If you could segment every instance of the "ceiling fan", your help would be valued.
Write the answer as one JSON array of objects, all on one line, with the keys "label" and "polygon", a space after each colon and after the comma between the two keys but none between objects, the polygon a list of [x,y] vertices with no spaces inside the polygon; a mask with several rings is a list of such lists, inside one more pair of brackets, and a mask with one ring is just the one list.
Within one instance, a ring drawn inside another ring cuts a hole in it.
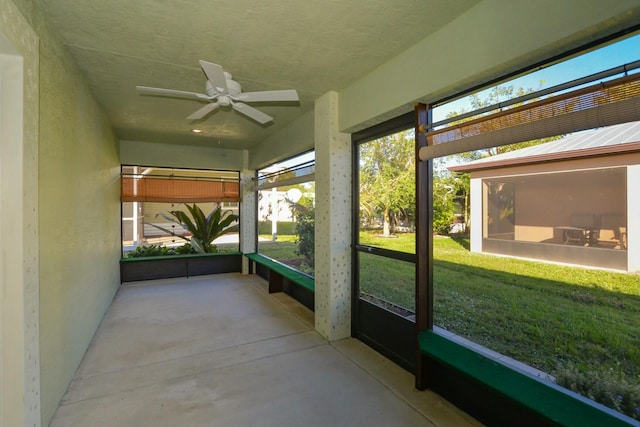
[{"label": "ceiling fan", "polygon": [[265,124],[273,120],[273,118],[259,110],[246,104],[254,102],[275,102],[300,101],[296,89],[250,92],[243,92],[240,84],[232,79],[232,75],[224,70],[220,65],[200,60],[200,64],[207,78],[205,89],[205,93],[200,93],[169,89],[140,86],[136,86],[139,93],[144,95],[165,96],[191,99],[209,102],[186,118],[190,120],[196,120],[201,119],[215,110],[219,107],[230,107],[261,124]]}]

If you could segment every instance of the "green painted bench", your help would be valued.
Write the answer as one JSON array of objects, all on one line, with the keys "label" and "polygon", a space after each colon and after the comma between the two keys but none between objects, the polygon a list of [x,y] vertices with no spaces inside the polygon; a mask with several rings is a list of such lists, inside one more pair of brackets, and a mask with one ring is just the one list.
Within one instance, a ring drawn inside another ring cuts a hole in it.
[{"label": "green painted bench", "polygon": [[633,420],[610,410],[599,408],[585,399],[566,392],[553,384],[549,384],[514,370],[476,352],[452,341],[432,331],[421,331],[418,336],[420,350],[423,355],[478,381],[499,394],[536,413],[549,421],[550,425],[585,427],[627,427],[637,425]]},{"label": "green painted bench", "polygon": [[314,292],[314,279],[284,264],[257,253],[245,253],[244,256],[258,264],[262,265],[270,270],[269,279],[269,292],[282,292],[282,279],[285,278],[289,280],[288,281],[304,288],[312,293]]}]

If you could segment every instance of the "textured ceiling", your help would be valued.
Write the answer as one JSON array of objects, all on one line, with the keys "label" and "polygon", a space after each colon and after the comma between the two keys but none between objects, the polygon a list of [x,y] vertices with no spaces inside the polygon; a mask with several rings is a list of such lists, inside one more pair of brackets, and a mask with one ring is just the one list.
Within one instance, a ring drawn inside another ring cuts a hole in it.
[{"label": "textured ceiling", "polygon": [[[239,149],[249,148],[311,109],[316,98],[330,90],[340,90],[452,20],[480,0],[183,0],[37,0],[85,75],[96,98],[105,109],[117,134],[121,139],[183,144],[206,145]],[[205,79],[198,63],[200,59],[220,64],[248,91],[296,88],[300,96],[299,105],[252,105],[275,118],[271,125],[259,125],[234,111],[218,111],[195,123],[186,120],[187,116],[202,106],[198,101],[138,95],[135,86],[140,85],[203,92]],[[190,130],[196,126],[204,132],[196,136]]]}]

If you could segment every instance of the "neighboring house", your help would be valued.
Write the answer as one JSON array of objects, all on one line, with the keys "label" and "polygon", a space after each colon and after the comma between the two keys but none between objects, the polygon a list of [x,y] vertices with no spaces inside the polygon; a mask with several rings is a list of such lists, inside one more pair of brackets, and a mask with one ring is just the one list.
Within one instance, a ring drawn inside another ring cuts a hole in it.
[{"label": "neighboring house", "polygon": [[291,222],[295,220],[292,204],[287,200],[286,191],[278,191],[275,187],[267,191],[260,191],[258,199],[258,221],[280,221]]},{"label": "neighboring house", "polygon": [[494,156],[448,168],[454,172],[471,172],[471,251],[501,254],[635,272],[640,272],[640,159],[640,121],[574,134],[563,139]]}]

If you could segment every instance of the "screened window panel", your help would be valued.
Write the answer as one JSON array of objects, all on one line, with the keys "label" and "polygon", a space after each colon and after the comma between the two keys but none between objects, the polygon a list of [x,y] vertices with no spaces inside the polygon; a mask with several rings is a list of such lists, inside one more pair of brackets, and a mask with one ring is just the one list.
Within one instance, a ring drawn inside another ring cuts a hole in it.
[{"label": "screened window panel", "polygon": [[314,160],[275,172],[259,173],[257,180],[257,191],[265,190],[277,187],[282,187],[294,185],[306,182],[315,181],[315,160]]},{"label": "screened window panel", "polygon": [[426,133],[429,146],[420,148],[420,161],[468,151],[472,151],[564,134],[582,130],[640,120],[640,73],[597,84],[500,112]]}]

